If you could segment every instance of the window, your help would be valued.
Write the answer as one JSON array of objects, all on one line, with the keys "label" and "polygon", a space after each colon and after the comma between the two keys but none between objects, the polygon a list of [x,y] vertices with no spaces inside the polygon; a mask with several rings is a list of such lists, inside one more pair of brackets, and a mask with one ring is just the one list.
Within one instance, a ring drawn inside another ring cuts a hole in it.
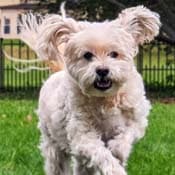
[{"label": "window", "polygon": [[4,34],[9,34],[10,32],[10,19],[5,17],[4,20]]},{"label": "window", "polygon": [[20,20],[21,22],[21,15],[18,15],[17,22],[17,33],[18,35],[21,31]]}]

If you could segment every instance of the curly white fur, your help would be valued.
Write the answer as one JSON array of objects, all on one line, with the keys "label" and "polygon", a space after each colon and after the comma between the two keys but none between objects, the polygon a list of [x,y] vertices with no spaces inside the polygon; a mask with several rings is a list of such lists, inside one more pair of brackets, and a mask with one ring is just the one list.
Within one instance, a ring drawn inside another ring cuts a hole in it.
[{"label": "curly white fur", "polygon": [[[36,46],[36,50],[39,56],[44,59],[53,57],[57,59],[63,58],[65,65],[65,70],[56,73],[49,78],[41,89],[39,103],[39,127],[41,131],[41,148],[45,161],[45,168],[47,175],[57,175],[70,174],[70,158],[74,157],[74,175],[91,175],[99,172],[105,175],[126,175],[125,165],[132,148],[133,143],[144,136],[145,130],[148,123],[147,118],[151,107],[149,102],[146,98],[142,78],[135,68],[133,58],[136,54],[138,49],[138,44],[142,44],[147,41],[151,41],[158,33],[160,25],[159,16],[141,5],[134,8],[130,8],[123,11],[116,20],[100,23],[78,22],[70,18],[63,18],[58,15],[49,16],[44,19],[38,30]],[[99,79],[99,75],[97,75],[97,69],[108,69],[109,73],[105,79],[112,82],[111,86],[103,91],[94,85]],[[64,43],[65,47],[64,55],[59,50],[59,45]],[[93,56],[88,60],[84,55],[89,51]],[[119,55],[111,56],[114,51]]]}]

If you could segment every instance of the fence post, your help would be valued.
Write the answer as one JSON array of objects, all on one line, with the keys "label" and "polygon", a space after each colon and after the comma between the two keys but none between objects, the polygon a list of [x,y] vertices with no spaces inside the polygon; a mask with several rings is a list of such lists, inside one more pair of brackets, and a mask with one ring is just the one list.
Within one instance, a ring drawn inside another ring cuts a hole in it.
[{"label": "fence post", "polygon": [[139,46],[139,52],[137,56],[137,68],[140,74],[144,73],[143,72],[143,47],[141,46]]},{"label": "fence post", "polygon": [[0,38],[0,89],[1,91],[4,87],[4,62],[3,47],[3,38]]}]

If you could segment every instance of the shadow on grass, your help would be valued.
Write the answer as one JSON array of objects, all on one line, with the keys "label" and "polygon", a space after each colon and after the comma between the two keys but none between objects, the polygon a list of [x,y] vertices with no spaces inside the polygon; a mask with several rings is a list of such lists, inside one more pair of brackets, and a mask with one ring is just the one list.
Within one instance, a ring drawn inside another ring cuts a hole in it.
[{"label": "shadow on grass", "polygon": [[149,87],[151,88],[147,89],[146,96],[147,94],[148,98],[152,99],[157,100],[165,98],[170,98],[175,97],[175,91],[173,87],[171,88],[172,87],[162,88],[153,88]]},{"label": "shadow on grass", "polygon": [[[34,89],[18,90],[11,89],[7,90],[0,89],[0,99],[14,99],[19,100],[24,99],[28,99],[33,100],[31,99],[37,100],[39,96],[40,89],[36,89],[32,88]],[[146,90],[146,95],[150,100],[154,102],[155,101],[162,101],[162,99],[173,99],[171,98],[175,99],[175,92],[174,88],[163,88],[157,89],[149,87],[150,88]]]},{"label": "shadow on grass", "polygon": [[15,90],[17,91],[11,90],[7,90],[9,91],[4,90],[0,90],[0,99],[15,99],[17,100],[28,99],[32,100],[33,98],[34,100],[38,99],[39,95],[39,91],[40,91],[39,89],[35,90],[31,89],[29,90]]}]

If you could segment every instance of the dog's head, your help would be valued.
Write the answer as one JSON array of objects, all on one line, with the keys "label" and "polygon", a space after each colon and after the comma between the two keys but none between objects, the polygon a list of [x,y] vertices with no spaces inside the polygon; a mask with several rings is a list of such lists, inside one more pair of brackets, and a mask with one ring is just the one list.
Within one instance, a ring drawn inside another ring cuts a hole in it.
[{"label": "dog's head", "polygon": [[[37,45],[37,51],[40,57],[44,59],[53,58],[58,59],[63,58],[68,73],[79,86],[83,93],[94,96],[106,96],[113,95],[127,80],[133,69],[135,69],[133,59],[137,52],[139,45],[153,40],[159,31],[160,23],[158,14],[157,14],[142,6],[138,6],[133,8],[129,8],[121,12],[118,18],[112,21],[108,21],[100,23],[79,22],[74,20],[71,18],[62,18],[58,15],[48,16],[43,22],[40,30]],[[63,43],[65,46],[63,56],[59,48]]]}]

